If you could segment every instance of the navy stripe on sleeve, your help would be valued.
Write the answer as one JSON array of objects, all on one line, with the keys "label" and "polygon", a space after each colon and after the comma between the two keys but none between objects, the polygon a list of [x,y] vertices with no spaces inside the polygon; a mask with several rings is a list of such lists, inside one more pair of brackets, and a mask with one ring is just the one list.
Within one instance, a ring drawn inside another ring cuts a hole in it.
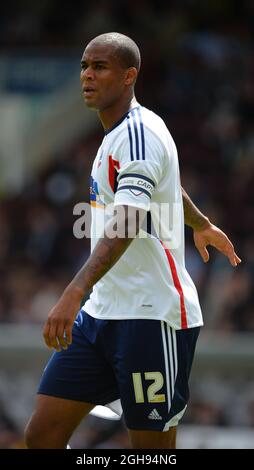
[{"label": "navy stripe on sleeve", "polygon": [[118,192],[122,190],[128,189],[129,190],[134,190],[140,192],[144,192],[142,193],[146,194],[150,199],[151,197],[150,193],[146,190],[144,188],[132,185],[123,185],[125,186],[118,187],[117,192]]}]

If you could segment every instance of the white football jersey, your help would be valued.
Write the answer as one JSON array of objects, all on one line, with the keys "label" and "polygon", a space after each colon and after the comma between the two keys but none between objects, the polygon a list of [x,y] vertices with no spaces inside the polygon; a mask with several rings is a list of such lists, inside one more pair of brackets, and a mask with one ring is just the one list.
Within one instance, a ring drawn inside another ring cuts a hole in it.
[{"label": "white football jersey", "polygon": [[92,216],[91,237],[92,250],[103,233],[105,225],[112,216],[112,207],[124,205],[145,209],[148,215],[146,223],[118,261],[93,288],[90,298],[82,308],[90,315],[99,319],[150,319],[165,320],[172,328],[179,329],[201,326],[203,322],[197,292],[193,282],[185,267],[184,254],[184,217],[177,151],[173,140],[163,120],[151,111],[137,104],[110,129],[106,133],[93,164],[90,187]]}]

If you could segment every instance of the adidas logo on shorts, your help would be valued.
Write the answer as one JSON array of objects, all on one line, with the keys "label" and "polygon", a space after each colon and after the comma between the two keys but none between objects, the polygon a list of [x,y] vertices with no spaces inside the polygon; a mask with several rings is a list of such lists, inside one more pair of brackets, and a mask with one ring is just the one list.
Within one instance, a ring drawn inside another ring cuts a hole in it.
[{"label": "adidas logo on shorts", "polygon": [[156,409],[153,409],[149,415],[148,414],[148,419],[157,420],[162,420],[162,417],[161,417]]}]

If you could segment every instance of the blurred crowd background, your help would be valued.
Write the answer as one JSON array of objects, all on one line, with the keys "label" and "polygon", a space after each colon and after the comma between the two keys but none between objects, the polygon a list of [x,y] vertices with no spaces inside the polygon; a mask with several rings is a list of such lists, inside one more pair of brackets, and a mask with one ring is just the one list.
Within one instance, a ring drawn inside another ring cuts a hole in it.
[{"label": "blurred crowd background", "polygon": [[[104,133],[92,112],[83,115],[81,123],[73,126],[78,113],[71,103],[83,103],[79,86],[79,63],[87,42],[102,32],[119,31],[132,37],[140,47],[142,55],[142,69],[137,85],[137,99],[142,104],[158,113],[165,121],[177,145],[183,186],[205,214],[228,234],[243,262],[235,271],[221,255],[210,249],[211,261],[205,266],[194,246],[191,231],[186,229],[186,261],[188,269],[198,289],[207,331],[220,335],[244,338],[254,333],[254,219],[253,214],[254,192],[254,3],[250,0],[235,1],[191,0],[155,1],[99,0],[95,2],[46,0],[41,2],[8,0],[0,5],[0,319],[1,324],[21,325],[34,324],[41,328],[49,310],[73,275],[89,255],[90,241],[84,238],[79,240],[73,236],[73,208],[77,202],[88,202],[90,167]],[[239,377],[238,368],[229,378],[225,372],[209,374],[201,380],[193,380],[190,406],[183,421],[188,426],[247,427],[254,430],[254,374],[249,369]],[[31,401],[36,389],[32,378],[19,368],[16,372],[16,379],[8,375],[8,358],[5,371],[0,372],[0,447],[22,447],[22,427],[30,412]],[[129,447],[124,424],[90,417],[77,434],[73,445],[79,447]],[[71,105],[57,114],[67,102]],[[66,139],[66,127],[72,130]]]}]

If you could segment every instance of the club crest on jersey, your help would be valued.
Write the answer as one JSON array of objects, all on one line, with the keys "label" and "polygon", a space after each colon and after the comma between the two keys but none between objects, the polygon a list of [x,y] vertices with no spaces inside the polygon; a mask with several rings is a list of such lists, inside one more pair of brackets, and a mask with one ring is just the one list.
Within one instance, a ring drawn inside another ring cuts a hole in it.
[{"label": "club crest on jersey", "polygon": [[90,203],[92,207],[104,207],[105,203],[104,205],[103,197],[99,193],[98,187],[98,183],[94,180],[92,176],[90,178]]}]

